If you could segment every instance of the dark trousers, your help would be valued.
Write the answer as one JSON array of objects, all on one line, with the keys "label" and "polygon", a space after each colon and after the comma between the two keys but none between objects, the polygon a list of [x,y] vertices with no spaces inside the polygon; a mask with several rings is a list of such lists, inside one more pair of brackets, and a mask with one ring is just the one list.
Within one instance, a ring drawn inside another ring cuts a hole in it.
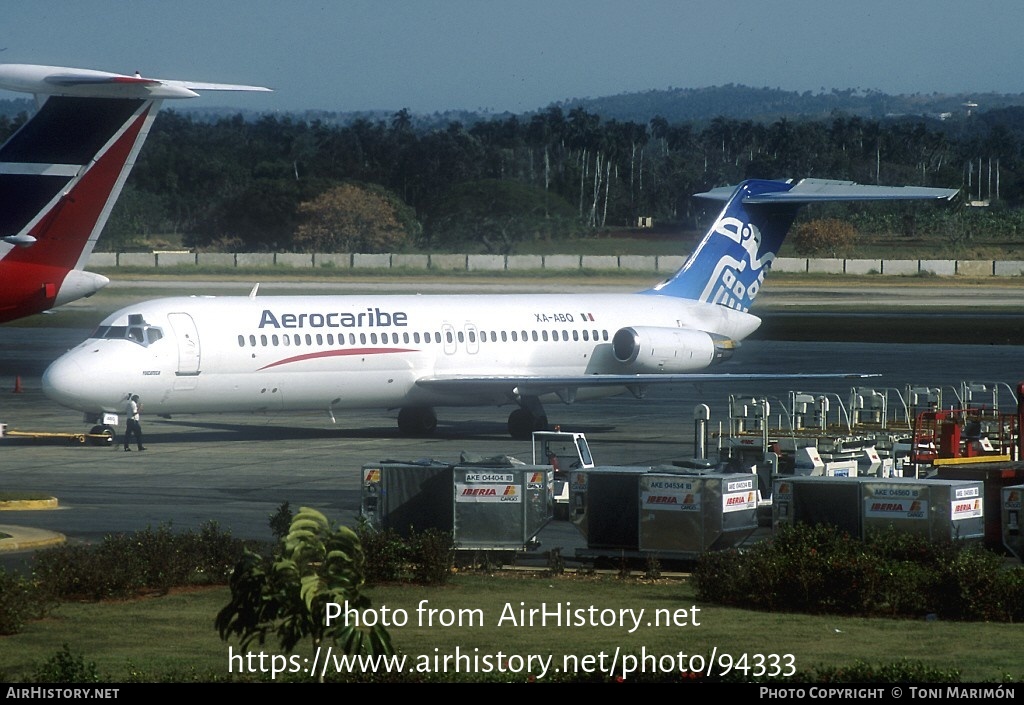
[{"label": "dark trousers", "polygon": [[133,436],[135,437],[138,449],[142,449],[143,446],[141,426],[139,420],[127,419],[126,428],[124,439],[124,448],[128,449]]}]

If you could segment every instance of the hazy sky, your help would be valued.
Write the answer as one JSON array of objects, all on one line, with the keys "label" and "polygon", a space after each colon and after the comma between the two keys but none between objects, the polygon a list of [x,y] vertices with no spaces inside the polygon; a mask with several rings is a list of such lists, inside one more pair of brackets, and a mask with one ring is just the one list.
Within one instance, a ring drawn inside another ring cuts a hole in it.
[{"label": "hazy sky", "polygon": [[[189,104],[276,110],[323,109],[337,111],[407,108],[416,114],[455,109],[528,112],[565,99],[680,87],[704,87],[730,83],[805,91],[857,88],[896,93],[969,92],[1024,93],[1024,3],[1020,0],[858,0],[852,3],[829,0],[357,0],[83,0],[0,0],[0,62],[48,64],[131,73],[137,70],[151,77],[265,85],[276,90],[274,94],[210,94]],[[0,98],[18,97],[0,90]]]}]

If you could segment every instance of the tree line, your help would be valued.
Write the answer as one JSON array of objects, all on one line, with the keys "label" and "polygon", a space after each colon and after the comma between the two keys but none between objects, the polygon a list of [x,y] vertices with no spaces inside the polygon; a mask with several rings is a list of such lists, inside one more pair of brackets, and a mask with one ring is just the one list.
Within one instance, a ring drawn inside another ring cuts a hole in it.
[{"label": "tree line", "polygon": [[[704,214],[690,197],[693,193],[748,178],[833,178],[868,183],[960,187],[968,198],[991,199],[1009,213],[1024,204],[1021,164],[1024,113],[1012,107],[990,117],[949,121],[922,119],[873,120],[839,114],[820,120],[783,118],[767,123],[721,117],[705,122],[670,123],[660,116],[644,123],[603,118],[578,107],[567,111],[556,105],[538,113],[419,129],[406,109],[386,119],[358,119],[343,125],[269,114],[247,121],[240,114],[207,122],[169,110],[160,113],[100,241],[100,249],[123,249],[154,235],[174,233],[190,248],[247,251],[399,251],[416,247],[511,253],[521,240],[585,236],[635,224],[643,216],[684,229],[696,228]],[[27,117],[0,117],[0,136],[7,138]],[[882,208],[879,218],[894,217]]]}]

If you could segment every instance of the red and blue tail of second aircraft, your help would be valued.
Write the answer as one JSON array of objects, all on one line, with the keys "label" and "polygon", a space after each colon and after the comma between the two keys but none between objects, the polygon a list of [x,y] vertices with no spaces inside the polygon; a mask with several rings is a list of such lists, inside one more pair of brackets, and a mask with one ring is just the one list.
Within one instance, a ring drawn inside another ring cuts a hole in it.
[{"label": "red and blue tail of second aircraft", "polygon": [[263,88],[225,84],[199,84],[60,67],[14,64],[0,65],[0,89],[34,93],[40,109],[0,147],[0,323],[32,315],[92,294],[107,284],[109,279],[83,269],[120,193],[164,98],[184,98],[198,96],[192,89],[231,90],[268,90]]}]

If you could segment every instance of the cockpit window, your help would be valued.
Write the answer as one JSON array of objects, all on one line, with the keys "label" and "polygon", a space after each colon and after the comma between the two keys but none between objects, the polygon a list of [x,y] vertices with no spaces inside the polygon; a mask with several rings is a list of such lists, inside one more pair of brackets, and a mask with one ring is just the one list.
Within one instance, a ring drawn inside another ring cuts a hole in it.
[{"label": "cockpit window", "polygon": [[129,319],[129,325],[98,326],[91,337],[95,339],[120,340],[125,339],[130,340],[145,347],[154,343],[163,337],[161,329],[146,323],[140,314],[130,314]]}]

